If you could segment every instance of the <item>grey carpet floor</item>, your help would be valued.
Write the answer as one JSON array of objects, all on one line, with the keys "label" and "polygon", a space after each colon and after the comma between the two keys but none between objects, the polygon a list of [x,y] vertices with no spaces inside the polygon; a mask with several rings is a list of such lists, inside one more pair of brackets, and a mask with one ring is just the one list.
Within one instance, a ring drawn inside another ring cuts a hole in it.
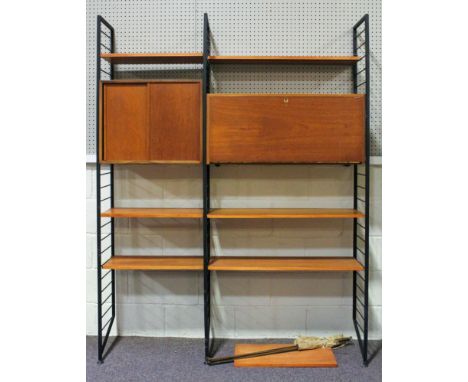
[{"label": "grey carpet floor", "polygon": [[[160,382],[171,381],[220,381],[224,382],[235,381],[259,381],[263,382],[286,381],[292,381],[363,382],[382,381],[382,371],[381,341],[369,342],[373,358],[368,367],[363,367],[361,357],[357,343],[334,351],[338,362],[338,368],[323,369],[314,368],[236,368],[231,364],[212,366],[208,366],[203,363],[204,348],[202,339],[160,338],[138,337],[121,337],[114,339],[110,339],[110,349],[103,364],[97,365],[97,337],[87,337],[87,382],[154,381]],[[233,352],[234,344],[240,340],[222,340],[217,344],[218,348],[216,356],[228,355]],[[276,341],[241,340],[242,342],[290,342],[292,340]]]}]

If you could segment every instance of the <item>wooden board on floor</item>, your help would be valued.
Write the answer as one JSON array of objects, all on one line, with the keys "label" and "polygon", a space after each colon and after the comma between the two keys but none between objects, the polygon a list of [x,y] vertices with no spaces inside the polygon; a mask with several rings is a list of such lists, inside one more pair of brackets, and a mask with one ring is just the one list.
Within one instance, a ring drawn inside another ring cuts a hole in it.
[{"label": "wooden board on floor", "polygon": [[[236,367],[322,367],[337,367],[337,362],[332,350],[327,348],[320,349],[307,350],[276,354],[258,357],[235,360],[234,365]],[[235,355],[272,349],[287,346],[292,344],[236,344],[235,349]]]}]

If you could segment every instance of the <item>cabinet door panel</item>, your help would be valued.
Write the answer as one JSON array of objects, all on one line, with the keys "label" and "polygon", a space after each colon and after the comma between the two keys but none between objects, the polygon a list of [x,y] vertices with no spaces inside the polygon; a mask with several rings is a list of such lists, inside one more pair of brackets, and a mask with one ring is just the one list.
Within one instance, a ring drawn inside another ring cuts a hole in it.
[{"label": "cabinet door panel", "polygon": [[364,129],[365,115],[363,95],[241,95],[209,94],[208,99],[208,158],[211,163],[355,163],[364,161]]},{"label": "cabinet door panel", "polygon": [[149,156],[149,151],[148,140],[149,136],[148,123],[148,99],[147,84],[143,83],[139,84],[104,84],[104,155],[102,159],[105,161],[129,161],[148,160]]},{"label": "cabinet door panel", "polygon": [[180,82],[162,82],[149,84],[150,92],[150,160],[182,162],[200,162],[201,144],[201,88],[199,82]]}]

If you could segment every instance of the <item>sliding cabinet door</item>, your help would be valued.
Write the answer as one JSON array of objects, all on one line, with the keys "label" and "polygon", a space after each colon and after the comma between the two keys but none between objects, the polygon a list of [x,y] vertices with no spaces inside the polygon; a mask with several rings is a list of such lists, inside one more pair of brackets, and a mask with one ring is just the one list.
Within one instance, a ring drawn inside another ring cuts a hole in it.
[{"label": "sliding cabinet door", "polygon": [[148,88],[146,83],[106,83],[103,87],[104,96],[103,113],[103,124],[104,122],[102,153],[101,159],[105,161],[120,162],[145,161],[149,159],[148,98]]},{"label": "sliding cabinet door", "polygon": [[200,82],[162,82],[149,84],[150,98],[150,160],[154,161],[195,163],[201,161],[201,87]]}]

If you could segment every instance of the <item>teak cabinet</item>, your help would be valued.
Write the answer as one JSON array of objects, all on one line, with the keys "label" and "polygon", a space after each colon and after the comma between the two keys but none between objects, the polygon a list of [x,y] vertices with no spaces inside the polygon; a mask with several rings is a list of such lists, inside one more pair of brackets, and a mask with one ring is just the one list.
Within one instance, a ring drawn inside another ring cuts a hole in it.
[{"label": "teak cabinet", "polygon": [[235,94],[208,94],[208,163],[363,163],[365,158],[365,102],[364,95],[358,94],[322,95],[313,95]]},{"label": "teak cabinet", "polygon": [[100,114],[101,138],[99,148],[100,160],[105,163],[200,163],[201,157],[201,81],[102,81],[101,86]]}]

